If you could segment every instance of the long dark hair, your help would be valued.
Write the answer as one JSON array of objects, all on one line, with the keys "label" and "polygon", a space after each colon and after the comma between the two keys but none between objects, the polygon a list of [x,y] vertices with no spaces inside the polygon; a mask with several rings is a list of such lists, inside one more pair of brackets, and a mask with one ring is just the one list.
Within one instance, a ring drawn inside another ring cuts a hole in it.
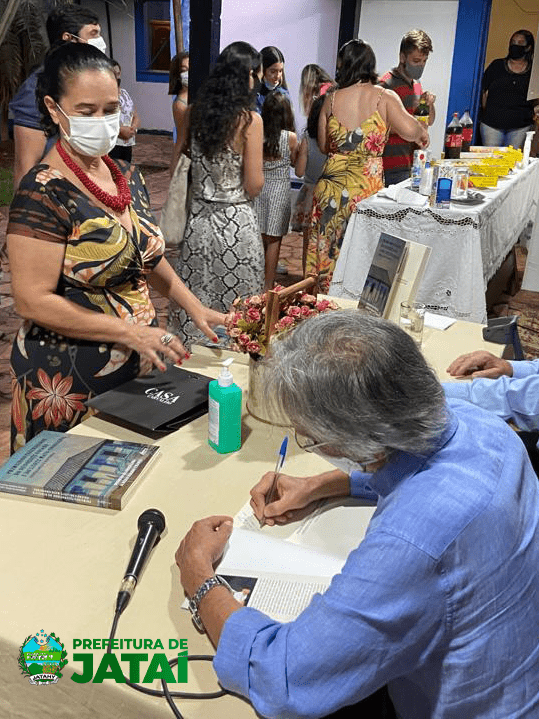
[{"label": "long dark hair", "polygon": [[205,157],[211,158],[224,150],[233,138],[241,115],[246,117],[245,131],[252,120],[249,111],[253,109],[256,93],[249,86],[250,76],[256,83],[261,64],[260,54],[249,44],[241,41],[232,43],[223,50],[205,82],[199,90],[191,111],[191,135],[196,141]]},{"label": "long dark hair", "polygon": [[279,148],[281,131],[285,129],[295,133],[295,126],[293,112],[289,98],[281,92],[273,90],[268,94],[262,108],[262,117],[264,128],[264,136],[263,153],[266,158],[280,158]]},{"label": "long dark hair", "polygon": [[88,70],[109,70],[116,83],[116,77],[114,73],[114,62],[98,49],[90,44],[82,43],[67,42],[50,50],[45,58],[43,68],[37,77],[36,92],[36,99],[41,118],[41,124],[47,137],[51,137],[57,133],[57,126],[53,121],[44,102],[44,96],[50,96],[58,105],[66,91],[65,82],[75,74]]},{"label": "long dark hair", "polygon": [[372,48],[361,40],[350,40],[339,49],[337,60],[337,65],[336,80],[340,89],[350,86],[358,82],[366,82],[377,83],[376,63],[376,59]]},{"label": "long dark hair", "polygon": [[307,133],[311,138],[316,139],[318,134],[318,129],[319,119],[320,113],[325,99],[324,95],[316,98],[313,102],[309,114],[307,121]]},{"label": "long dark hair", "polygon": [[[517,31],[513,33],[510,39],[509,45],[516,35],[522,35],[526,40],[526,46],[529,46],[530,48],[526,53],[524,57],[530,63],[532,62],[534,54],[534,47],[535,43],[533,34],[527,30],[523,29]],[[509,55],[506,56],[509,58]]]},{"label": "long dark hair", "polygon": [[[276,46],[265,46],[260,52],[262,60],[262,70],[264,75],[266,70],[274,64],[277,63],[283,63],[283,68],[282,79],[280,85],[283,89],[288,89],[285,76],[284,64],[285,62],[283,54]],[[262,80],[260,92],[265,97],[271,90],[267,88],[263,80]]]}]

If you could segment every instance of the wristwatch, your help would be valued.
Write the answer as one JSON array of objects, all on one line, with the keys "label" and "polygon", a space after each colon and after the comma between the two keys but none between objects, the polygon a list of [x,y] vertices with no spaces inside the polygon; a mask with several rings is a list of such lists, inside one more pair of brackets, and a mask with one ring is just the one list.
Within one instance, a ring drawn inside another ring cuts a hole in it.
[{"label": "wristwatch", "polygon": [[188,603],[188,607],[192,615],[193,622],[199,631],[204,632],[205,628],[199,614],[199,606],[204,596],[213,588],[220,585],[224,586],[232,593],[234,592],[227,582],[220,575],[216,575],[203,582]]}]

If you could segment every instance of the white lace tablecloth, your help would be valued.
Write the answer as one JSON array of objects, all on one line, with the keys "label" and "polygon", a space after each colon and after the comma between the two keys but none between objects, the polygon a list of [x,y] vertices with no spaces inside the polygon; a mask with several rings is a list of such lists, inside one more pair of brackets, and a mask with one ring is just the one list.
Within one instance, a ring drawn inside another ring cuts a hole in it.
[{"label": "white lace tablecloth", "polygon": [[349,222],[328,294],[355,299],[360,296],[381,231],[433,247],[416,299],[427,304],[431,311],[460,319],[484,323],[486,319],[485,292],[487,283],[495,273],[527,224],[535,219],[537,201],[539,197],[539,159],[533,159],[525,170],[516,171],[509,178],[500,180],[496,190],[480,190],[485,196],[485,202],[474,206],[452,203],[449,210],[411,207],[376,195],[361,202]]}]

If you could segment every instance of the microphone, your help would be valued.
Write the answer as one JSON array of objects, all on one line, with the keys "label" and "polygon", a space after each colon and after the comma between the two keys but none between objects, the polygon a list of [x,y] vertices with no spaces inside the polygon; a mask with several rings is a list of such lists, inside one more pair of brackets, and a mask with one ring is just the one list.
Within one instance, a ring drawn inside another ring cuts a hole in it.
[{"label": "microphone", "polygon": [[118,616],[123,612],[130,600],[144,566],[154,546],[158,544],[161,535],[166,525],[165,518],[161,511],[152,508],[143,512],[138,519],[138,535],[123,579],[118,593],[116,605],[116,612]]}]

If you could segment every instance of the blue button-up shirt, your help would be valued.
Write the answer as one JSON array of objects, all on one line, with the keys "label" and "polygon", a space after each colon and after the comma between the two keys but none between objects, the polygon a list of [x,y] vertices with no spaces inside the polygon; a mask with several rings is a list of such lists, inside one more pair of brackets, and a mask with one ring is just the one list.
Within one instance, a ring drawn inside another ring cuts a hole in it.
[{"label": "blue button-up shirt", "polygon": [[427,458],[398,452],[375,474],[352,473],[352,494],[361,494],[367,485],[379,495],[378,505],[364,538],[324,594],[317,596],[295,621],[282,625],[248,606],[231,615],[225,623],[214,662],[220,682],[230,690],[248,697],[264,717],[321,717],[360,700],[386,684],[401,719],[536,719],[539,715],[539,498],[538,483],[520,439],[498,418],[466,402],[448,400],[449,422],[438,444]]},{"label": "blue button-up shirt", "polygon": [[485,409],[496,414],[504,420],[512,420],[520,429],[527,430],[539,429],[539,360],[512,362],[513,370],[513,377],[504,376],[495,380],[483,378],[478,378],[471,381],[461,381],[444,383],[444,391],[448,397],[464,399]]}]

